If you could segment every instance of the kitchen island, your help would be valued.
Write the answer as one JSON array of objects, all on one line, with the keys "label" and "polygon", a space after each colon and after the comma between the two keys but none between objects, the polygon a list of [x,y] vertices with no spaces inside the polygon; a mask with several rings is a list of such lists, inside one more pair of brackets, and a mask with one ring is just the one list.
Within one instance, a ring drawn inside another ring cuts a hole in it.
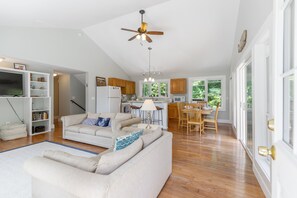
[{"label": "kitchen island", "polygon": [[[164,101],[154,101],[155,106],[157,106],[163,108],[162,112],[163,118],[163,126],[161,120],[159,123],[156,121],[150,124],[160,125],[163,129],[168,129],[168,102]],[[144,101],[129,101],[130,105],[141,107],[143,105]],[[155,113],[152,112],[152,116],[154,115],[154,117],[152,117],[152,121],[153,120],[157,120],[158,118],[158,114],[159,112],[161,118],[161,112],[155,111]],[[146,119],[146,114],[145,117]],[[146,123],[146,120],[145,121]]]}]

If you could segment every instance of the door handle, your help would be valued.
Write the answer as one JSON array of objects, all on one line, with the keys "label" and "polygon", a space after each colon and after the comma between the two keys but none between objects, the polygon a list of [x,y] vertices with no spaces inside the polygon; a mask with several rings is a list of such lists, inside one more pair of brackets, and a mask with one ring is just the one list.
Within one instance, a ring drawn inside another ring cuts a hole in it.
[{"label": "door handle", "polygon": [[267,157],[268,155],[271,156],[272,159],[275,160],[276,151],[274,146],[272,146],[269,150],[269,148],[264,146],[260,146],[259,145],[258,150],[259,155]]},{"label": "door handle", "polygon": [[267,127],[270,131],[274,132],[274,119],[271,119],[267,121]]}]

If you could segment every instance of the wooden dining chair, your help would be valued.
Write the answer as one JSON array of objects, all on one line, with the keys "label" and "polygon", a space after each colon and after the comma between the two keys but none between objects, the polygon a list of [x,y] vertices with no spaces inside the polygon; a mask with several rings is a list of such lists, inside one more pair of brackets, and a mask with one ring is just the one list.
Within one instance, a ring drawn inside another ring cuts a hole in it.
[{"label": "wooden dining chair", "polygon": [[209,129],[217,131],[215,132],[218,133],[218,114],[220,103],[218,102],[216,107],[216,111],[214,117],[208,117],[204,118],[205,128],[205,129]]},{"label": "wooden dining chair", "polygon": [[177,103],[178,117],[178,128],[180,128],[182,126],[186,127],[187,125],[186,126],[187,122],[187,115],[181,111],[184,109],[185,103],[183,102],[179,102]]},{"label": "wooden dining chair", "polygon": [[[204,121],[202,115],[202,111],[200,110],[195,109],[196,110],[192,109],[194,110],[191,110],[190,116],[188,116],[187,127],[187,134],[189,129],[190,129],[190,133],[192,131],[196,131],[195,129],[199,129],[200,135],[200,137],[203,132],[204,134]],[[195,126],[194,129],[195,130],[192,130],[192,126]]]}]

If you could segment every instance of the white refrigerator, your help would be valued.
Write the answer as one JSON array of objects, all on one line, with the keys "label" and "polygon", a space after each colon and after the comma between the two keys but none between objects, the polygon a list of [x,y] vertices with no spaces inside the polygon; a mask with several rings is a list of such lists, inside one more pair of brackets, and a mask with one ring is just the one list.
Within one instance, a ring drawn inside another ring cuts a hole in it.
[{"label": "white refrigerator", "polygon": [[120,112],[121,104],[121,88],[119,87],[107,86],[103,86],[101,87],[97,87],[96,94],[96,113],[101,113],[105,112],[114,113],[118,113]]}]

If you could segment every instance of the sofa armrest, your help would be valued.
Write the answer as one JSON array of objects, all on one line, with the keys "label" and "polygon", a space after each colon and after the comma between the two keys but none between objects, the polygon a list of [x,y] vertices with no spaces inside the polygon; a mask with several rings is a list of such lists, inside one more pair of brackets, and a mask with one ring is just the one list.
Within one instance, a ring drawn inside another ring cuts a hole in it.
[{"label": "sofa armrest", "polygon": [[134,124],[138,124],[141,123],[141,118],[137,117],[138,118],[133,118],[126,120],[119,121],[115,120],[112,123],[112,131],[117,131],[121,130],[121,128],[128,126],[130,126]]},{"label": "sofa armrest", "polygon": [[[121,131],[122,128],[128,126],[130,126],[134,124],[138,124],[141,123],[141,118],[137,117],[138,118],[132,118],[127,120],[117,121],[116,120],[112,122],[112,148],[114,145],[115,139],[120,136],[125,135],[128,133],[124,131]],[[135,128],[136,130],[138,129],[136,128]]]},{"label": "sofa armrest", "polygon": [[34,158],[27,160],[24,165],[24,168],[32,177],[57,187],[61,189],[66,192],[76,196],[77,197],[86,197],[91,198],[106,197],[107,191],[110,185],[108,176],[101,175],[84,171],[52,160],[41,157],[34,157]]},{"label": "sofa armrest", "polygon": [[77,114],[75,115],[63,116],[61,119],[63,123],[63,126],[66,127],[73,125],[79,124],[83,122],[84,118],[85,120],[87,116],[87,114]]}]

